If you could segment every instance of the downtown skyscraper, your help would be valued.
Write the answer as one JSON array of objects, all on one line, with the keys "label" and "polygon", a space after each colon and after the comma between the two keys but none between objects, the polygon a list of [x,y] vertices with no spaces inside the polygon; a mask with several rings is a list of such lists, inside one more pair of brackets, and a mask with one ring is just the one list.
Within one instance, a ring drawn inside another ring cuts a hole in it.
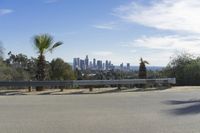
[{"label": "downtown skyscraper", "polygon": [[87,54],[85,58],[86,59],[74,58],[73,61],[73,69],[76,70],[74,69],[85,70],[109,70],[114,69],[114,65],[111,62],[111,61],[106,60],[105,63],[101,60],[96,60],[94,57],[93,60],[89,60],[89,58]]}]

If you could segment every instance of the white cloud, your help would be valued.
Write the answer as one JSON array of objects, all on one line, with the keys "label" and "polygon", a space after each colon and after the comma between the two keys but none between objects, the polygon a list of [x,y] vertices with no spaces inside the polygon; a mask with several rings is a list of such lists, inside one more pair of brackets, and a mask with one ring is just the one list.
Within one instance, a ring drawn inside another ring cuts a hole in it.
[{"label": "white cloud", "polygon": [[108,23],[101,24],[95,25],[92,26],[96,28],[99,29],[112,30],[116,28],[116,23],[114,22],[110,22]]},{"label": "white cloud", "polygon": [[170,59],[170,58],[173,54],[173,52],[171,51],[166,51],[168,50],[162,51],[157,51],[155,52],[154,50],[154,52],[146,50],[147,51],[139,51],[135,53],[133,53],[132,57],[133,57],[132,61],[135,65],[139,65],[139,60],[141,57],[145,60],[147,60],[150,64],[148,65],[153,66],[166,66]]},{"label": "white cloud", "polygon": [[148,5],[144,5],[133,2],[132,3],[127,5],[123,5],[118,8],[114,10],[114,14],[122,19],[127,21],[137,23],[146,26],[164,30],[181,31],[185,31],[193,33],[200,33],[200,14],[199,16],[200,10],[200,1],[198,0],[154,0]]},{"label": "white cloud", "polygon": [[173,31],[173,34],[169,35],[157,35],[156,33],[151,35],[145,35],[136,39],[131,42],[126,42],[121,44],[121,46],[127,49],[130,49],[130,53],[134,53],[135,57],[138,58],[143,57],[148,60],[154,64],[161,64],[166,65],[169,60],[170,56],[172,56],[175,52],[180,51],[184,51],[192,53],[196,55],[200,55],[200,14],[199,16],[200,10],[200,0],[150,0],[150,3],[140,3],[134,1],[126,5],[122,5],[114,10],[113,15],[120,17],[123,21],[135,24],[139,24],[144,26],[158,29],[161,33],[165,33],[165,31]]},{"label": "white cloud", "polygon": [[187,36],[170,35],[168,36],[144,36],[136,39],[131,42],[126,42],[120,46],[125,48],[123,49],[130,50],[128,51],[134,55],[132,56],[136,58],[135,62],[141,57],[142,57],[150,62],[151,62],[152,65],[166,65],[169,61],[171,56],[178,52],[187,52],[191,53],[196,56],[200,55],[200,36],[193,36],[195,35]]},{"label": "white cloud", "polygon": [[200,37],[198,36],[181,36],[175,35],[177,36],[156,36],[146,37],[146,36],[139,38],[135,40],[134,41],[132,45],[134,46],[147,48],[151,49],[164,50],[181,50],[190,52],[195,53],[200,53]]},{"label": "white cloud", "polygon": [[8,9],[0,9],[0,16],[12,13],[13,11],[14,10]]}]

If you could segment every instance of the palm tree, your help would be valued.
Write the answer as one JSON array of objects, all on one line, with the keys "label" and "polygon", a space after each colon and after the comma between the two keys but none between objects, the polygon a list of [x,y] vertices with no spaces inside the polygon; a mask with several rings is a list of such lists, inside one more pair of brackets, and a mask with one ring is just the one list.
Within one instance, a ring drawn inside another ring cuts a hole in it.
[{"label": "palm tree", "polygon": [[145,64],[149,64],[149,63],[141,58],[140,60],[139,73],[139,78],[143,79],[147,78],[147,72]]},{"label": "palm tree", "polygon": [[46,64],[45,57],[45,53],[50,52],[51,52],[57,47],[63,44],[62,42],[58,42],[54,43],[53,37],[47,34],[43,34],[41,35],[37,35],[35,36],[33,42],[34,40],[34,45],[37,51],[37,53],[39,53],[37,64],[36,79],[40,81],[46,80],[45,79],[45,68]]}]

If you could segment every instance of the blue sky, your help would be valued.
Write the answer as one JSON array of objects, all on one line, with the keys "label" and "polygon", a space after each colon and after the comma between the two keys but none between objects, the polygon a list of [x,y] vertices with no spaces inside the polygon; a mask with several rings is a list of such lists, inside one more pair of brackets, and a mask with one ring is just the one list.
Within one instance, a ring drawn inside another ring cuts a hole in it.
[{"label": "blue sky", "polygon": [[200,12],[200,1],[196,0],[147,0],[121,0],[16,0],[0,0],[0,40],[6,50],[5,53],[11,51],[16,54],[19,53],[23,53],[29,56],[38,57],[32,42],[32,37],[37,34],[48,33],[52,35],[56,41],[63,41],[64,43],[61,47],[57,48],[52,54],[47,54],[47,59],[49,60],[59,57],[68,62],[72,62],[73,57],[78,57],[85,58],[85,55],[89,55],[90,59],[95,58],[104,60],[106,59],[111,60],[115,64],[125,63],[129,62],[133,65],[138,65],[140,56],[142,57],[150,62],[153,66],[158,65],[164,66],[168,63],[171,56],[178,52],[183,51],[194,53],[196,56],[200,51],[200,18],[198,13]]}]

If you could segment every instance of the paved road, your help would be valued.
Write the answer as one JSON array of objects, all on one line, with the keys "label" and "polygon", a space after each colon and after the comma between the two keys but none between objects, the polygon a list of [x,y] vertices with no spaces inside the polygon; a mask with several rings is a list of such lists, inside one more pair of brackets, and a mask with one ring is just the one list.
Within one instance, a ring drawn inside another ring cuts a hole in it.
[{"label": "paved road", "polygon": [[191,91],[193,92],[147,92],[117,93],[89,95],[73,95],[51,96],[46,95],[42,96],[30,95],[32,96],[0,96],[0,132],[3,133],[198,133],[200,130],[200,92]]}]

